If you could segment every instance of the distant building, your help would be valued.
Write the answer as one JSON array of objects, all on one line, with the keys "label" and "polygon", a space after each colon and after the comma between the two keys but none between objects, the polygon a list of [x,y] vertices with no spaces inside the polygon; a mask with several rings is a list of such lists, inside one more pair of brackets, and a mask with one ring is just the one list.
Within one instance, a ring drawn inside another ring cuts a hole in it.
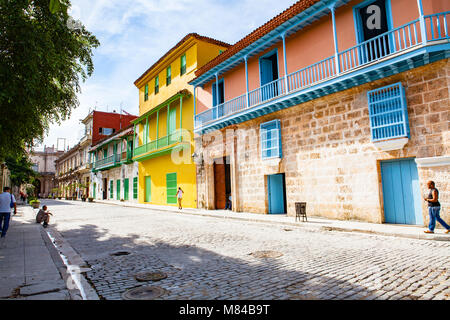
[{"label": "distant building", "polygon": [[39,151],[33,150],[30,155],[30,161],[32,162],[33,166],[32,165],[33,170],[39,174],[35,183],[35,191],[36,195],[40,195],[42,197],[47,197],[53,193],[52,189],[57,186],[55,179],[56,167],[55,162],[63,153],[63,151],[57,151],[54,146],[50,147],[44,146],[43,151]]},{"label": "distant building", "polygon": [[129,125],[131,120],[137,117],[132,115],[113,112],[94,111],[90,112],[81,122],[85,125],[84,136],[80,139],[79,143],[63,154],[56,160],[58,186],[60,196],[67,198],[72,198],[76,199],[89,197],[92,192],[91,187],[92,183],[91,174],[92,165],[89,151],[90,147],[100,141],[108,138]]}]

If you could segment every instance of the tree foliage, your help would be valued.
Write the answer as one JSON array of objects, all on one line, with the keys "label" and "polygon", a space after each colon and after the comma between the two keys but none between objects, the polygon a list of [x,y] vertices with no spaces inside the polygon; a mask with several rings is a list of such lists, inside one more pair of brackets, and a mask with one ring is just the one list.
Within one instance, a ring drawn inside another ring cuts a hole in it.
[{"label": "tree foliage", "polygon": [[33,183],[38,174],[32,169],[32,163],[26,155],[18,157],[7,157],[5,160],[7,166],[10,171],[10,176],[12,185],[19,186],[26,183]]},{"label": "tree foliage", "polygon": [[72,110],[78,106],[77,94],[80,90],[80,81],[85,81],[93,72],[92,50],[100,45],[98,41],[83,25],[78,23],[76,28],[71,27],[73,19],[68,15],[67,10],[70,5],[70,0],[0,0],[0,162],[8,156],[18,157],[23,154],[26,147],[32,147],[34,142],[41,141],[52,123],[59,123],[69,117]]}]

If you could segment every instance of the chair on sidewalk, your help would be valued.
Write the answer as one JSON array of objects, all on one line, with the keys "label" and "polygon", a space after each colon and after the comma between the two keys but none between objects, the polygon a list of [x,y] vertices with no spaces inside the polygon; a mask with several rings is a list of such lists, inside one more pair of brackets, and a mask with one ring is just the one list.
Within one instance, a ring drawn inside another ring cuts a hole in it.
[{"label": "chair on sidewalk", "polygon": [[294,221],[300,220],[301,217],[303,222],[307,221],[306,208],[306,202],[297,202],[295,203],[296,215],[296,220]]}]

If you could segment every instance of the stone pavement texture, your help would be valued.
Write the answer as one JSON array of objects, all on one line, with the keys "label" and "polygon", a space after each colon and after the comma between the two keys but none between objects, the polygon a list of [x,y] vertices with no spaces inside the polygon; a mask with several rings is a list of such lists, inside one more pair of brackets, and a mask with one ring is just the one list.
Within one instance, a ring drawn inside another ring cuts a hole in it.
[{"label": "stone pavement texture", "polygon": [[32,208],[28,206],[19,206],[17,215],[12,216],[9,229],[6,236],[4,245],[0,249],[0,299],[41,300],[68,300],[77,299],[76,291],[67,289],[65,279],[63,279],[65,268],[56,251],[52,246],[42,226],[33,222],[35,214]]},{"label": "stone pavement texture", "polygon": [[[159,286],[166,291],[159,299],[216,299],[220,300],[241,299],[274,300],[296,299],[375,300],[393,299],[398,300],[450,300],[450,242],[355,232],[337,232],[330,228],[308,228],[302,223],[293,224],[269,221],[252,221],[240,219],[221,219],[211,216],[116,205],[70,201],[48,201],[47,205],[54,214],[53,227],[61,236],[80,256],[88,268],[84,274],[101,299],[120,300],[125,290],[144,285]],[[134,278],[135,274],[143,271],[167,273],[167,278],[156,282],[139,282]],[[252,254],[259,251],[275,251],[282,255],[277,258],[259,258]],[[120,251],[126,252],[121,255],[113,255]]]}]

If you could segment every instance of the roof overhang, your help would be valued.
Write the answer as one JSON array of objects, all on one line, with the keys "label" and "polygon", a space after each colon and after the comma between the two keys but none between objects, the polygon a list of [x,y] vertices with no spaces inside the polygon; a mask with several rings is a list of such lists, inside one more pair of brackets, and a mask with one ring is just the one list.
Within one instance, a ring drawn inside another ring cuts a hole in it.
[{"label": "roof overhang", "polygon": [[[334,6],[336,8],[344,5],[352,0],[323,0],[316,3],[280,25],[265,35],[258,39],[239,51],[228,59],[213,67],[204,73],[193,79],[188,83],[194,86],[201,86],[209,82],[215,78],[216,73],[220,75],[230,70],[243,63],[245,57],[250,58],[271,47],[280,41],[280,37],[284,34],[286,38],[304,28],[310,25],[324,17],[330,14],[330,7]],[[232,50],[231,46],[228,50]]]}]

